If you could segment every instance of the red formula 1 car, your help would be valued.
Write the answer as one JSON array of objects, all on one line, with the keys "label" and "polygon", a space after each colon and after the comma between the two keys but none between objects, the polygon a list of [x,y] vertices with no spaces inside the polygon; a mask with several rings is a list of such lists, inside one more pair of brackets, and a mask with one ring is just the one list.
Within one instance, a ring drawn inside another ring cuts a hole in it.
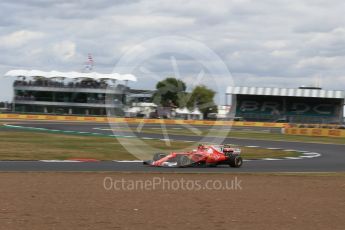
[{"label": "red formula 1 car", "polygon": [[242,166],[243,160],[240,155],[241,151],[239,148],[233,148],[229,145],[199,145],[198,148],[189,152],[183,152],[181,153],[173,152],[169,154],[160,153],[156,153],[152,160],[142,162],[146,165],[161,167],[183,167],[204,166],[208,166],[227,165],[238,168]]}]

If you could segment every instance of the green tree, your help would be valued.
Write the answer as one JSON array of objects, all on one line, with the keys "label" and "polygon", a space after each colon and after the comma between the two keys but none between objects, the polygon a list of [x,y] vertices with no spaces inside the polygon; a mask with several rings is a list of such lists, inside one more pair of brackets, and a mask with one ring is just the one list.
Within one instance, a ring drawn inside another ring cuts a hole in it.
[{"label": "green tree", "polygon": [[185,92],[186,90],[186,84],[182,81],[178,79],[170,77],[157,83],[156,88],[157,90],[153,96],[153,101],[155,104],[167,107],[182,107],[186,105],[186,97],[187,93]]},{"label": "green tree", "polygon": [[206,118],[209,113],[216,113],[217,111],[217,107],[214,101],[214,97],[216,93],[216,92],[210,89],[203,85],[201,85],[194,88],[191,94],[187,104],[188,108],[192,109],[197,108],[202,112],[205,118]]}]

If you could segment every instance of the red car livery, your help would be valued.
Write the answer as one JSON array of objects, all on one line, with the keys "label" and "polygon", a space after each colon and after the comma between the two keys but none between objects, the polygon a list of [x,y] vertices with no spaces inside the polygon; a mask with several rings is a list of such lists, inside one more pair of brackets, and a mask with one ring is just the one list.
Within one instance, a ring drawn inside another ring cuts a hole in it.
[{"label": "red car livery", "polygon": [[142,162],[146,165],[161,167],[184,167],[203,166],[207,166],[228,165],[231,167],[241,167],[243,163],[243,159],[240,155],[241,151],[239,148],[234,148],[229,145],[199,145],[197,149],[187,152],[173,152],[169,154],[160,153],[156,153],[152,160]]}]

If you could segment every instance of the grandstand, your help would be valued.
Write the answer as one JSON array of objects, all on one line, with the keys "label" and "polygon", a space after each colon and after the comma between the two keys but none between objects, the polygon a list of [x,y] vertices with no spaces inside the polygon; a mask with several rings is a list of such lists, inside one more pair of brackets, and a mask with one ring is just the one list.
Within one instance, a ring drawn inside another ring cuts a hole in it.
[{"label": "grandstand", "polygon": [[[89,73],[71,72],[63,72],[53,71],[47,72],[36,70],[11,70],[4,75],[7,77],[16,77],[13,85],[14,91],[14,96],[12,110],[13,112],[32,113],[64,114],[93,115],[106,115],[106,109],[111,108],[119,115],[123,114],[123,109],[126,103],[126,96],[131,93],[131,89],[127,85],[128,81],[136,81],[136,77],[132,75],[128,74],[123,75],[114,73],[112,74],[102,74],[94,72]],[[111,97],[111,102],[105,102]],[[119,82],[124,82],[124,84],[119,84]]]},{"label": "grandstand", "polygon": [[321,88],[311,87],[301,87],[296,89],[282,88],[254,87],[227,87],[226,97],[227,101],[232,100],[233,110],[236,114],[235,117],[241,117],[247,121],[253,121],[276,122],[274,121],[297,123],[339,123],[343,122],[344,111],[343,113],[345,93],[344,91],[330,90],[322,90]]}]

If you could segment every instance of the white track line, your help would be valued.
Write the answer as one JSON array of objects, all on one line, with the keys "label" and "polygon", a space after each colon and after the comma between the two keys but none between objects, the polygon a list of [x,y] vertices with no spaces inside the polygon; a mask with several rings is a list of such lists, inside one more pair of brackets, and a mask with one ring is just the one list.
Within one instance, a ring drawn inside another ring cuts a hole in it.
[{"label": "white track line", "polygon": [[284,159],[276,158],[263,158],[262,160],[271,161],[282,160]]},{"label": "white track line", "polygon": [[308,152],[303,154],[307,155],[318,155],[318,153],[312,152]]},{"label": "white track line", "polygon": [[285,159],[294,160],[298,160],[303,158],[297,157],[284,157]]}]

